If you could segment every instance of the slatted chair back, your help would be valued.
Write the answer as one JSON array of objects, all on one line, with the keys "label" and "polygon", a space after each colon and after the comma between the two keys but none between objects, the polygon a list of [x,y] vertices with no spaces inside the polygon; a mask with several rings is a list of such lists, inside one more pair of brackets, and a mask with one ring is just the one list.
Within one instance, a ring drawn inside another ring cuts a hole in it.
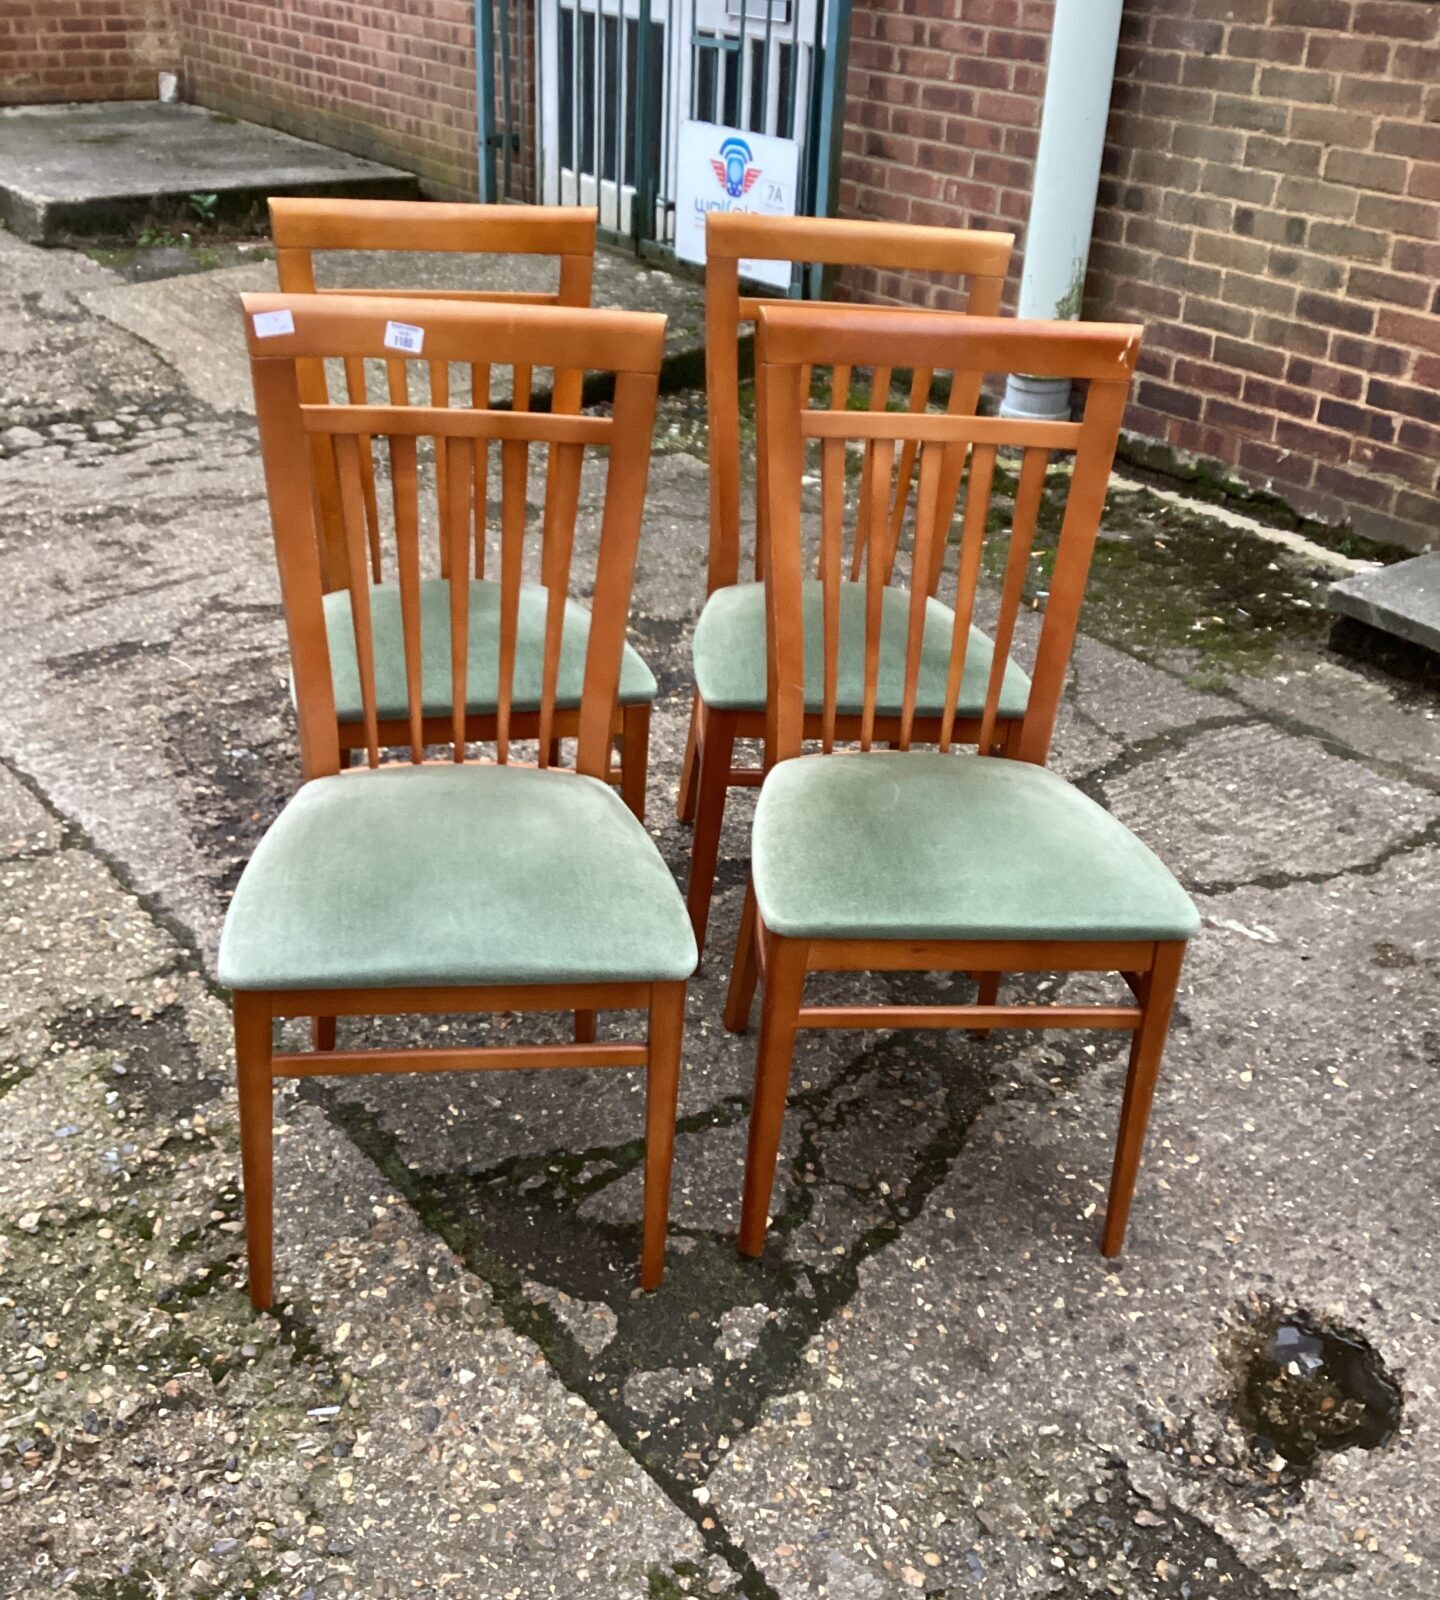
[{"label": "slatted chair back", "polygon": [[[526,569],[543,584],[543,662],[539,701],[538,763],[550,760],[567,595],[588,592],[591,616],[580,699],[576,771],[604,779],[645,492],[665,321],[659,314],[430,301],[422,311],[404,298],[250,295],[243,299],[261,442],[293,668],[305,779],[341,770],[318,532],[315,438],[329,440],[337,473],[344,568],[369,767],[380,764],[376,661],[363,463],[374,441],[384,441],[390,486],[387,526],[395,548],[411,760],[424,760],[420,447],[426,439],[442,445],[447,467],[438,516],[441,543],[448,551],[449,702],[453,761],[466,760],[466,708],[477,679],[468,639],[478,508],[486,480],[481,464],[494,447],[499,456],[500,524],[495,761],[514,760],[510,725]],[[428,404],[305,400],[303,363],[326,360],[430,370]],[[482,360],[500,367],[554,372],[550,411],[494,409],[446,402],[451,389],[436,380],[436,370]],[[588,452],[605,452],[603,512],[590,571],[578,573],[575,537],[582,467]],[[579,393],[587,370],[613,375],[614,398],[608,415],[581,414]],[[538,531],[526,528],[530,451],[538,448],[547,458]],[[397,354],[389,329],[418,318],[421,347]]]},{"label": "slatted chair back", "polygon": [[[1018,454],[1000,596],[978,745],[990,755],[1005,666],[1013,644],[1052,454],[1074,455],[1016,756],[1040,764],[1046,758],[1141,337],[1139,326],[974,318],[943,313],[778,305],[760,310],[757,361],[760,449],[766,460],[771,537],[767,576],[770,759],[783,760],[801,753],[805,712],[802,513],[807,450],[819,455],[820,505],[817,569],[822,588],[824,750],[835,745],[840,591],[846,523],[872,547],[865,568],[865,639],[861,749],[873,743],[881,643],[883,589],[889,578],[883,496],[896,451],[918,450],[918,484],[898,748],[910,748],[930,594],[940,579],[963,477],[965,502],[956,559],[954,617],[938,745],[950,748],[986,543],[997,502],[997,465],[1001,452]],[[951,403],[945,412],[858,411],[810,405],[809,374],[816,368],[848,369],[883,363],[946,371],[952,375]],[[1088,384],[1080,421],[1042,421],[976,415],[974,404],[955,404],[956,391],[977,392],[985,377],[1014,373],[1067,379]],[[855,497],[847,493],[847,446],[875,454],[876,466]]]},{"label": "slatted chair back", "polygon": [[[588,306],[591,294],[598,213],[594,208],[491,205],[295,197],[274,198],[268,202],[281,293],[363,296],[379,293],[423,301],[441,298],[481,303]],[[557,284],[553,291],[467,289],[341,288],[317,283],[315,254],[335,251],[549,257],[558,261]],[[314,441],[323,534],[322,574],[327,590],[343,588],[345,571],[337,472],[328,440]],[[378,537],[374,512],[373,466],[368,450],[361,453],[373,575],[380,582]],[[301,370],[302,398],[307,403],[326,403],[331,395],[324,362],[307,362]],[[474,363],[470,378],[476,405],[490,404],[492,363],[483,359]],[[364,403],[364,371],[347,364],[344,375],[349,400]],[[521,409],[531,405],[531,374],[517,371],[512,403]],[[389,367],[390,404],[406,403],[403,391],[404,363]]]},{"label": "slatted chair back", "polygon": [[[738,582],[741,568],[741,483],[739,393],[739,344],[742,326],[755,324],[760,308],[789,303],[785,300],[741,295],[740,284],[751,261],[862,267],[932,273],[968,285],[965,312],[989,317],[997,314],[1015,238],[1009,233],[833,219],[711,212],[706,227],[706,374],[710,469],[710,537],[708,591]],[[873,411],[888,406],[893,378],[906,364],[882,353],[862,380],[856,366],[834,370],[832,404],[858,403]],[[885,523],[890,548],[897,543],[908,503],[915,456],[908,443],[901,449],[888,495]],[[906,404],[911,412],[925,409],[935,373],[923,365],[912,370]],[[762,576],[765,513],[763,485],[757,480],[754,573]],[[955,400],[973,410],[979,390],[962,387]]]}]

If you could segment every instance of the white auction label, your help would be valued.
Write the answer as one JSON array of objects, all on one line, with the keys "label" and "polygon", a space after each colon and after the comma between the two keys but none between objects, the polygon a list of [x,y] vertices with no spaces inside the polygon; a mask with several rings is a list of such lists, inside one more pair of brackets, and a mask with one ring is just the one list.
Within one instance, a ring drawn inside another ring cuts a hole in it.
[{"label": "white auction label", "polygon": [[255,314],[253,318],[254,333],[257,338],[266,338],[292,334],[296,331],[293,316],[289,308],[275,311]]},{"label": "white auction label", "polygon": [[387,321],[383,342],[387,348],[404,351],[409,354],[420,354],[424,339],[424,330],[419,327],[392,321]]}]

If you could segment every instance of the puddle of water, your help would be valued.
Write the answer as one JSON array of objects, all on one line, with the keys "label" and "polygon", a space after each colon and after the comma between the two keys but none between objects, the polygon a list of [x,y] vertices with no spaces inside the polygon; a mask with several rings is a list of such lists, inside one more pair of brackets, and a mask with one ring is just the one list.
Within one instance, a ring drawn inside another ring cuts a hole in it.
[{"label": "puddle of water", "polygon": [[1322,1453],[1356,1448],[1375,1449],[1387,1443],[1401,1423],[1402,1389],[1372,1345],[1358,1333],[1325,1322],[1302,1310],[1272,1314],[1256,1328],[1248,1360],[1240,1369],[1239,1409],[1261,1452],[1278,1454],[1295,1467],[1312,1468]]}]

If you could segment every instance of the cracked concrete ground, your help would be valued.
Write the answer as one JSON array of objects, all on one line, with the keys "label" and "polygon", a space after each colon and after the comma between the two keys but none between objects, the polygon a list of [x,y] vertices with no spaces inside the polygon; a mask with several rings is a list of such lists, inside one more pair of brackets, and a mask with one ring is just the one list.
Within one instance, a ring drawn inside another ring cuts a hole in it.
[{"label": "cracked concrete ground", "polygon": [[[770,1251],[746,1264],[733,1251],[753,1043],[719,1026],[725,964],[743,889],[750,796],[732,802],[707,968],[691,987],[668,1279],[656,1296],[636,1294],[641,1088],[618,1073],[309,1082],[277,1103],[278,1312],[255,1317],[246,1303],[228,1018],[211,978],[217,929],[240,866],[297,778],[279,611],[253,427],[95,309],[121,279],[88,259],[0,238],[0,672],[0,1477],[0,1594],[103,1597],[275,1595],[1017,1597],[1433,1597],[1440,1551],[1437,1202],[1440,747],[1435,699],[1326,653],[1320,609],[1328,566],[1131,489],[1113,495],[1056,745],[1056,764],[1153,843],[1197,895],[1206,923],[1188,964],[1125,1256],[1106,1264],[1094,1247],[1124,1064],[1113,1035],[811,1035],[798,1050]],[[650,824],[678,875],[689,844],[671,809],[687,704],[687,638],[702,596],[705,471],[694,393],[664,401],[632,632],[661,679]],[[1378,1447],[1296,1452],[1266,1399],[1284,1387],[1343,1418],[1395,1382],[1401,1408]],[[1278,1329],[1315,1323],[1349,1343],[1348,1387],[1265,1375]],[[874,976],[846,991],[924,997],[946,982]],[[234,346],[236,319],[216,312],[215,350]]]}]

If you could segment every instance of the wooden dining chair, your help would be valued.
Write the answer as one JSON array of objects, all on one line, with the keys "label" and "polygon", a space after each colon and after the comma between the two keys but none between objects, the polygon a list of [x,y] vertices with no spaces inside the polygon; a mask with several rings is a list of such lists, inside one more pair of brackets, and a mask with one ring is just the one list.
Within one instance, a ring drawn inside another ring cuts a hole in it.
[{"label": "wooden dining chair", "polygon": [[[1161,862],[1109,813],[1044,766],[1142,331],[1136,326],[1034,322],[793,306],[760,311],[757,374],[770,532],[766,586],[772,758],[753,821],[751,873],[724,1020],[733,1031],[745,1029],[759,973],[763,975],[762,1011],[740,1231],[743,1252],[762,1252],[796,1031],[800,1029],[1088,1027],[1131,1031],[1133,1040],[1101,1250],[1120,1251],[1184,948],[1199,926],[1195,906]],[[885,363],[946,370],[970,381],[1017,372],[1088,383],[1081,420],[1062,422],[809,408],[808,370]],[[900,708],[893,748],[880,751],[884,596],[881,582],[885,465],[909,443],[919,447],[915,566],[946,556],[948,482],[968,455],[964,514],[955,565],[953,619],[939,640],[924,585],[912,585],[899,657]],[[1027,698],[1012,745],[1002,754],[994,739],[1052,451],[1074,455],[1068,485]],[[954,1005],[806,1005],[803,985],[811,971],[959,971],[979,978],[978,1000]],[[865,584],[857,749],[837,748],[851,734],[840,718],[843,543],[847,521],[872,543]],[[977,754],[952,751],[985,546],[993,542],[1000,576],[993,654],[982,690]],[[1133,1003],[1039,1005],[998,1000],[1001,974],[1074,971],[1119,974]],[[809,608],[802,545],[802,475],[817,456],[821,498],[815,556],[821,600]],[[873,443],[881,465],[868,486],[877,503],[864,521],[847,496],[846,446]],[[926,655],[943,651],[944,700],[937,728],[922,730],[918,694]],[[821,686],[819,753],[804,754],[814,659]],[[999,503],[1000,451],[1014,454],[1013,509]],[[1009,535],[991,535],[997,513]]]},{"label": "wooden dining chair", "polygon": [[[592,287],[597,215],[595,208],[488,205],[301,197],[269,201],[280,291],[350,296],[382,293],[424,303],[439,299],[502,305],[588,306]],[[386,257],[425,252],[487,257],[554,259],[554,290],[343,288],[317,284],[316,256],[338,251],[377,253]],[[361,441],[362,492],[378,626],[376,638],[381,744],[402,746],[407,736],[395,583],[384,580],[374,464],[368,442]],[[626,646],[614,733],[621,753],[614,776],[631,808],[643,819],[648,762],[649,722],[657,683],[641,656]],[[325,590],[338,596],[327,612],[338,639],[348,638],[346,562],[334,441],[321,435],[312,440],[321,529],[321,573]],[[488,452],[477,457],[471,638],[479,644],[494,632],[494,588],[485,586],[486,540],[490,522]],[[335,690],[342,759],[365,747],[364,728],[353,665],[337,650]],[[425,690],[429,742],[444,741],[448,728],[444,650],[432,659],[436,682]],[[487,406],[492,399],[493,365],[483,349],[458,386],[469,385],[470,403]],[[388,404],[410,404],[411,367],[386,349],[385,384]],[[326,404],[333,388],[324,362],[315,359],[301,365],[302,400]],[[472,739],[493,739],[495,706],[482,683],[468,706]],[[534,726],[538,661],[523,661],[514,713]],[[334,378],[354,403],[368,399],[365,364],[350,360]],[[510,406],[527,410],[537,399],[534,369],[522,367],[514,373]],[[574,739],[575,681],[562,684],[555,738]],[[450,404],[449,374],[431,366],[416,387],[442,405]],[[421,606],[438,624],[448,604],[443,587],[428,581],[421,591]],[[436,503],[444,502],[448,445],[442,440],[434,446]],[[439,541],[438,574],[448,575],[449,550]],[[586,614],[577,605],[572,624],[584,633]],[[559,395],[555,403],[573,410],[577,396]],[[522,641],[522,651],[539,641],[532,631]]]},{"label": "wooden dining chair", "polygon": [[[694,827],[688,901],[698,940],[703,949],[728,789],[760,783],[761,769],[734,763],[736,739],[764,739],[766,727],[764,604],[761,584],[741,581],[741,489],[738,349],[741,325],[754,322],[759,309],[786,301],[742,296],[739,285],[750,261],[764,260],[924,271],[944,276],[947,288],[966,293],[965,308],[973,315],[997,312],[1014,241],[1012,234],[839,220],[712,212],[707,219],[706,370],[710,463],[710,539],[706,603],[694,634],[693,661],[696,690],[677,810]],[[854,725],[860,650],[858,568],[842,593],[840,715],[845,726]],[[881,360],[857,383],[857,368],[836,369],[832,401],[884,410],[904,363]],[[890,572],[909,501],[916,452],[907,445],[897,457],[884,514],[883,571]],[[977,631],[972,641],[973,663],[962,690],[957,739],[973,741],[978,731],[979,690],[989,666],[989,641]],[[996,736],[1006,739],[1025,700],[1024,674],[1013,668],[1007,677]],[[931,398],[934,374],[922,365],[910,373],[904,406],[922,412]],[[757,481],[753,573],[763,575],[765,516]],[[951,411],[973,411],[979,390],[964,377],[948,394]],[[940,688],[927,673],[921,681],[920,713],[932,722],[939,708]],[[820,683],[814,676],[807,691],[807,735],[819,733]],[[897,590],[885,603],[898,619],[909,598]],[[875,466],[869,451],[863,465],[867,481]],[[809,611],[818,603],[818,589],[806,596]],[[898,706],[881,706],[891,721]]]},{"label": "wooden dining chair", "polygon": [[[304,781],[256,849],[237,886],[220,941],[219,980],[233,991],[251,1298],[262,1309],[272,1301],[272,1090],[275,1077],[507,1068],[644,1067],[648,1077],[641,1283],[652,1288],[661,1278],[686,981],[697,959],[683,899],[649,835],[604,779],[646,483],[665,318],[652,314],[361,297],[247,296],[244,303],[266,480],[295,685]],[[466,406],[305,401],[303,362],[394,359],[387,330],[408,318],[423,331],[423,353],[398,360],[555,368],[557,393],[574,396],[585,370],[614,376],[610,414],[582,416],[572,404],[545,413]],[[336,1048],[336,1017],[570,1011],[591,1019],[597,1009],[646,1012],[644,1038],[494,1046],[408,1050]],[[384,441],[398,596],[396,619],[409,758],[382,763],[379,619],[371,582],[362,462],[372,441]],[[321,573],[313,438],[334,441],[351,637],[367,764],[347,770],[340,759],[332,654],[337,643]],[[491,638],[476,655],[468,567],[479,452],[490,442],[500,447],[500,571]],[[423,439],[446,441],[450,463],[440,531],[451,552],[444,623],[436,640],[421,578],[418,449]],[[593,561],[576,543],[582,464],[603,451],[603,508]],[[577,758],[573,770],[550,763],[551,736],[566,675],[578,682]],[[430,663],[443,653],[449,690],[448,752],[427,761]],[[492,760],[475,759],[469,701],[480,671],[488,672],[495,709]],[[316,1049],[275,1054],[275,1019],[312,1017]],[[548,458],[538,527],[527,525],[527,461],[533,449]],[[533,750],[519,747],[518,687],[535,662]],[[568,593],[582,586],[592,594],[591,621],[579,662]]]}]

